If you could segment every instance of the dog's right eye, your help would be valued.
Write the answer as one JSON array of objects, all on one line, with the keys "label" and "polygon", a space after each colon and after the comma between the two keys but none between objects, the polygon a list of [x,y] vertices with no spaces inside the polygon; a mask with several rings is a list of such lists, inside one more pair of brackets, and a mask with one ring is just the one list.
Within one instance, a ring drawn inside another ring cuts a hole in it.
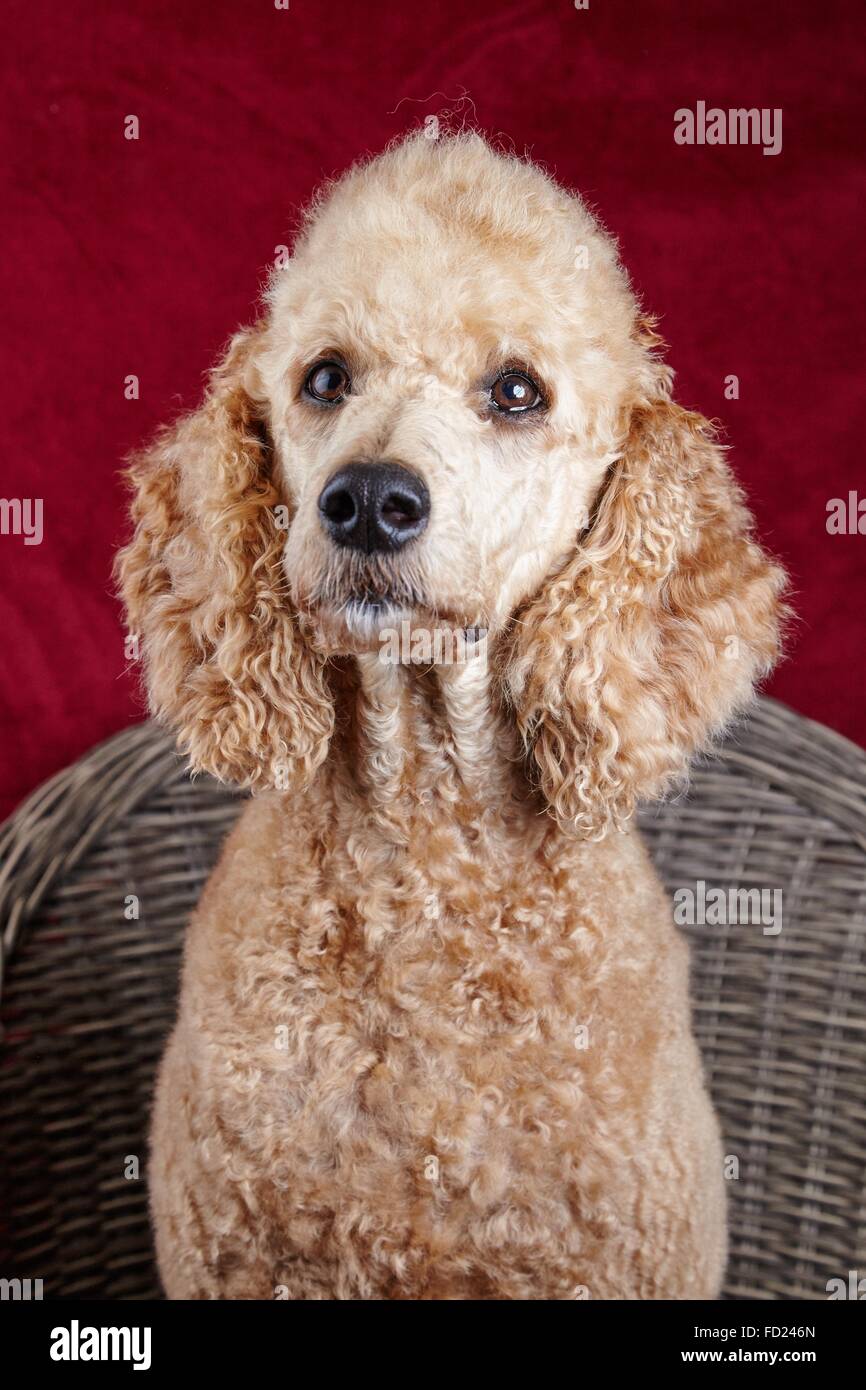
[{"label": "dog's right eye", "polygon": [[350,380],[348,372],[341,364],[331,361],[323,361],[314,365],[307,375],[304,388],[307,394],[315,400],[328,404],[335,404],[342,400],[350,389]]},{"label": "dog's right eye", "polygon": [[495,410],[500,414],[513,416],[530,413],[544,404],[542,393],[535,381],[525,372],[517,370],[506,370],[501,373],[494,382],[490,390],[489,399]]}]

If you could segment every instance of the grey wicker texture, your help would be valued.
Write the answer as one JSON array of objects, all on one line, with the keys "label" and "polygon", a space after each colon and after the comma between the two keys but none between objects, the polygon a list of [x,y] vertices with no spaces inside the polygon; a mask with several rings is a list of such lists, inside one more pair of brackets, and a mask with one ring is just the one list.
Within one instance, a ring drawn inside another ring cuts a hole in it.
[{"label": "grey wicker texture", "polygon": [[[183,930],[242,799],[206,778],[190,782],[164,733],[147,723],[116,736],[42,787],[0,831],[0,916],[5,958],[0,1079],[0,1277],[42,1278],[45,1298],[147,1298],[159,1295],[146,1216],[146,1127],[154,1069],[173,1015]],[[827,1298],[827,1280],[866,1268],[866,757],[844,739],[765,699],[714,759],[694,769],[688,795],[640,817],[654,860],[669,889],[755,888],[781,891],[782,930],[772,935],[759,922],[685,926],[692,945],[695,1024],[731,1162],[731,1251],[725,1294],[735,1298]],[[139,899],[140,917],[127,920],[131,894]]]}]

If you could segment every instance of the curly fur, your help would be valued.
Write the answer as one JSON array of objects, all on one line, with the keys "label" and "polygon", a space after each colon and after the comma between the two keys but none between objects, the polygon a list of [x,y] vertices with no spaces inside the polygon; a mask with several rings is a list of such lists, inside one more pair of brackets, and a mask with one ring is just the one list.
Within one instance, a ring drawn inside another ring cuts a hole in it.
[{"label": "curly fur", "polygon": [[282,760],[307,780],[326,756],[333,723],[333,707],[324,685],[323,660],[298,638],[297,619],[283,600],[278,568],[282,540],[274,518],[280,495],[270,476],[269,451],[243,383],[243,370],[250,353],[250,335],[237,335],[213,376],[203,408],[166,432],[129,469],[136,492],[132,512],[138,528],[120,563],[129,624],[142,636],[150,701],[155,713],[173,724],[194,768],[251,787],[275,761]]},{"label": "curly fur", "polygon": [[755,680],[771,669],[778,652],[775,622],[782,576],[748,535],[751,519],[705,421],[671,402],[663,383],[656,399],[635,409],[626,448],[601,501],[590,538],[521,613],[507,675],[521,730],[537,761],[543,790],[558,817],[585,832],[601,834],[631,817],[638,798],[660,797],[683,772],[689,758],[725,727],[734,711],[748,702]]},{"label": "curly fur", "polygon": [[[751,518],[708,424],[674,403],[658,337],[636,303],[611,241],[582,203],[533,166],[464,133],[434,141],[415,136],[351,171],[313,204],[288,267],[273,275],[261,323],[234,338],[200,409],[163,434],[132,465],[136,530],[118,565],[131,628],[141,633],[152,709],[173,726],[192,766],[255,789],[189,928],[178,1020],[161,1067],[154,1110],[151,1197],[161,1274],[170,1297],[433,1298],[715,1297],[726,1257],[721,1142],[690,1030],[686,949],[630,817],[638,799],[662,795],[744,703],[777,654],[783,576],[751,537]],[[397,460],[424,476],[433,503],[427,531],[395,558],[339,553],[320,526],[315,501],[333,471],[351,459]],[[489,631],[489,648],[453,665],[385,665],[378,651],[384,621]],[[531,369],[544,386],[548,409],[519,423],[492,419],[484,401],[491,373],[506,364]],[[352,369],[354,390],[338,410],[315,408],[301,390],[311,362],[337,351]],[[355,599],[386,591],[388,608],[359,616]]]}]

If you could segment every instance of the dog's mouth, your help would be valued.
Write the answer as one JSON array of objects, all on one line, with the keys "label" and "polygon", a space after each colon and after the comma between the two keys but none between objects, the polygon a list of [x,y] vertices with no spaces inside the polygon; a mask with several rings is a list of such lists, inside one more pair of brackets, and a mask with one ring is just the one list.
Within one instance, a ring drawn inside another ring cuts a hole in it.
[{"label": "dog's mouth", "polygon": [[465,603],[439,595],[435,601],[428,591],[427,577],[419,565],[397,565],[385,557],[350,555],[332,561],[306,594],[297,594],[300,617],[315,646],[330,657],[400,651],[393,659],[405,663],[437,664],[441,660],[460,660],[462,652],[469,654],[487,635],[482,613],[468,612]]},{"label": "dog's mouth", "polygon": [[383,558],[351,554],[331,563],[300,605],[320,646],[334,653],[371,651],[378,646],[381,633],[425,611],[428,606],[420,589],[409,575],[402,574]]},{"label": "dog's mouth", "polygon": [[427,603],[422,595],[386,588],[364,590],[341,597],[321,598],[307,609],[307,618],[312,626],[317,646],[333,655],[354,655],[377,652],[399,663],[432,665],[466,660],[487,638],[487,628]]}]

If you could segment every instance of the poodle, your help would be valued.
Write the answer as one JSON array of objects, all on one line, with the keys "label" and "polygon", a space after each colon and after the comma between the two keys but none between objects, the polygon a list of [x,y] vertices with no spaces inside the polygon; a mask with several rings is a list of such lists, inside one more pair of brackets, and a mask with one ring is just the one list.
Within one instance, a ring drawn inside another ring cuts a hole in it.
[{"label": "poodle", "polygon": [[751,537],[752,520],[708,423],[675,403],[659,337],[634,296],[613,242],[583,203],[534,166],[465,131],[410,135],[326,188],[306,215],[290,260],[270,277],[260,322],[233,337],[200,405],[132,461],[134,535],[117,562],[130,628],[140,634],[150,708],[173,728],[191,767],[253,791],[188,928],[178,1014],[156,1081],[148,1179],[159,1271],[171,1299],[669,1299],[717,1297],[726,1260],[724,1154],[690,1024],[687,949],[631,817],[638,800],[663,796],[747,701],[778,653],[784,574]]}]

